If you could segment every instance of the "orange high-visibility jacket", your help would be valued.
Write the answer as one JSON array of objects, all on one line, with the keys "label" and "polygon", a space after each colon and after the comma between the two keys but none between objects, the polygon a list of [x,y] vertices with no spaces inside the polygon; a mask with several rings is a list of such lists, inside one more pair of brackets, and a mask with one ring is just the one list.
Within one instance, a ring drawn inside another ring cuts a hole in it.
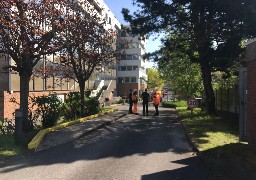
[{"label": "orange high-visibility jacket", "polygon": [[155,105],[159,105],[160,103],[160,96],[157,92],[156,94],[154,94],[153,98],[153,102]]},{"label": "orange high-visibility jacket", "polygon": [[138,102],[138,98],[137,95],[132,95],[132,98],[133,102],[137,103]]}]

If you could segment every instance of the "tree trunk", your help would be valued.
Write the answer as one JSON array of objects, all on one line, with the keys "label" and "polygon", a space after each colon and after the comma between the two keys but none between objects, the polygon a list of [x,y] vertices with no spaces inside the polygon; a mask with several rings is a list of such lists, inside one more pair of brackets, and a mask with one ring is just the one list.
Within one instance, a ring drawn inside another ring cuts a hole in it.
[{"label": "tree trunk", "polygon": [[81,117],[84,117],[86,115],[85,108],[85,81],[79,81],[80,95],[80,103],[81,101],[80,107],[81,113]]},{"label": "tree trunk", "polygon": [[203,83],[205,95],[206,97],[205,101],[206,103],[206,108],[207,114],[214,114],[216,113],[215,102],[215,97],[212,85],[211,70],[209,64],[205,63],[200,63],[202,74]]},{"label": "tree trunk", "polygon": [[28,71],[24,70],[23,71],[19,73],[20,77],[20,109],[24,110],[23,111],[23,117],[22,128],[23,132],[28,132],[29,128],[28,110],[28,103],[29,91],[29,87],[30,73]]}]

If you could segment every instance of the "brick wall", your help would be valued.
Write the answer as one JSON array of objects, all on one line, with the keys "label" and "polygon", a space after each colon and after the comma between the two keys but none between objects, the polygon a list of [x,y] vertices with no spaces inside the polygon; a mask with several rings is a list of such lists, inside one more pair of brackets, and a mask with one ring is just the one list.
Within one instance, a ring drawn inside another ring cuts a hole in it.
[{"label": "brick wall", "polygon": [[1,122],[4,118],[4,91],[0,91],[0,120]]},{"label": "brick wall", "polygon": [[130,89],[134,89],[132,90],[137,89],[138,91],[142,90],[140,91],[144,91],[146,87],[146,85],[145,84],[131,83],[121,83],[117,84],[117,95],[122,97],[126,95],[127,97],[130,91]]},{"label": "brick wall", "polygon": [[246,49],[247,72],[248,90],[248,96],[247,94],[248,100],[247,105],[248,111],[247,109],[248,123],[248,141],[249,145],[256,147],[256,42],[253,43],[248,45]]},{"label": "brick wall", "polygon": [[[14,103],[10,102],[11,98],[15,98],[18,103],[20,100],[20,93],[18,92],[9,93],[6,91],[0,91],[0,120],[7,118],[13,119],[13,113],[16,111],[14,110],[19,108],[19,105],[18,105]],[[33,97],[33,96],[37,96],[48,95],[50,92],[46,91],[40,91],[36,92],[30,92],[30,94],[29,95]],[[61,94],[66,94],[70,92],[71,91],[55,91],[54,93]]]}]

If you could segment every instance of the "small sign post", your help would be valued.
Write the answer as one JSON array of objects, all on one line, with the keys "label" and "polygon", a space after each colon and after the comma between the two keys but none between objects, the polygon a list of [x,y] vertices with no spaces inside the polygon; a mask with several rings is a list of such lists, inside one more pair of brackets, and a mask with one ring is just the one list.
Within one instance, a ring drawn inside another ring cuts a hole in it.
[{"label": "small sign post", "polygon": [[191,116],[193,113],[193,109],[197,107],[198,107],[198,102],[195,98],[191,98],[187,101],[187,105],[191,110]]}]

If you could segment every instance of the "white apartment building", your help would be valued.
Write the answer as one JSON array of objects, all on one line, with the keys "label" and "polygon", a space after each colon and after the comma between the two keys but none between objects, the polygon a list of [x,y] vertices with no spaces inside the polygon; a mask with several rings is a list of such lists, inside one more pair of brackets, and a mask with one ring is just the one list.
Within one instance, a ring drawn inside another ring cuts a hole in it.
[{"label": "white apartment building", "polygon": [[145,88],[147,88],[147,83],[146,83],[148,79],[146,72],[146,61],[147,60],[143,59],[143,56],[146,52],[146,42],[145,38],[141,38],[141,37],[136,35],[136,36],[133,35],[128,31],[125,29],[130,27],[125,27],[127,28],[122,29],[120,34],[120,38],[128,43],[127,47],[124,51],[119,62],[118,63],[117,75],[118,83],[117,82],[118,95],[122,97],[128,96],[130,89],[140,91],[138,92],[144,91]]}]

